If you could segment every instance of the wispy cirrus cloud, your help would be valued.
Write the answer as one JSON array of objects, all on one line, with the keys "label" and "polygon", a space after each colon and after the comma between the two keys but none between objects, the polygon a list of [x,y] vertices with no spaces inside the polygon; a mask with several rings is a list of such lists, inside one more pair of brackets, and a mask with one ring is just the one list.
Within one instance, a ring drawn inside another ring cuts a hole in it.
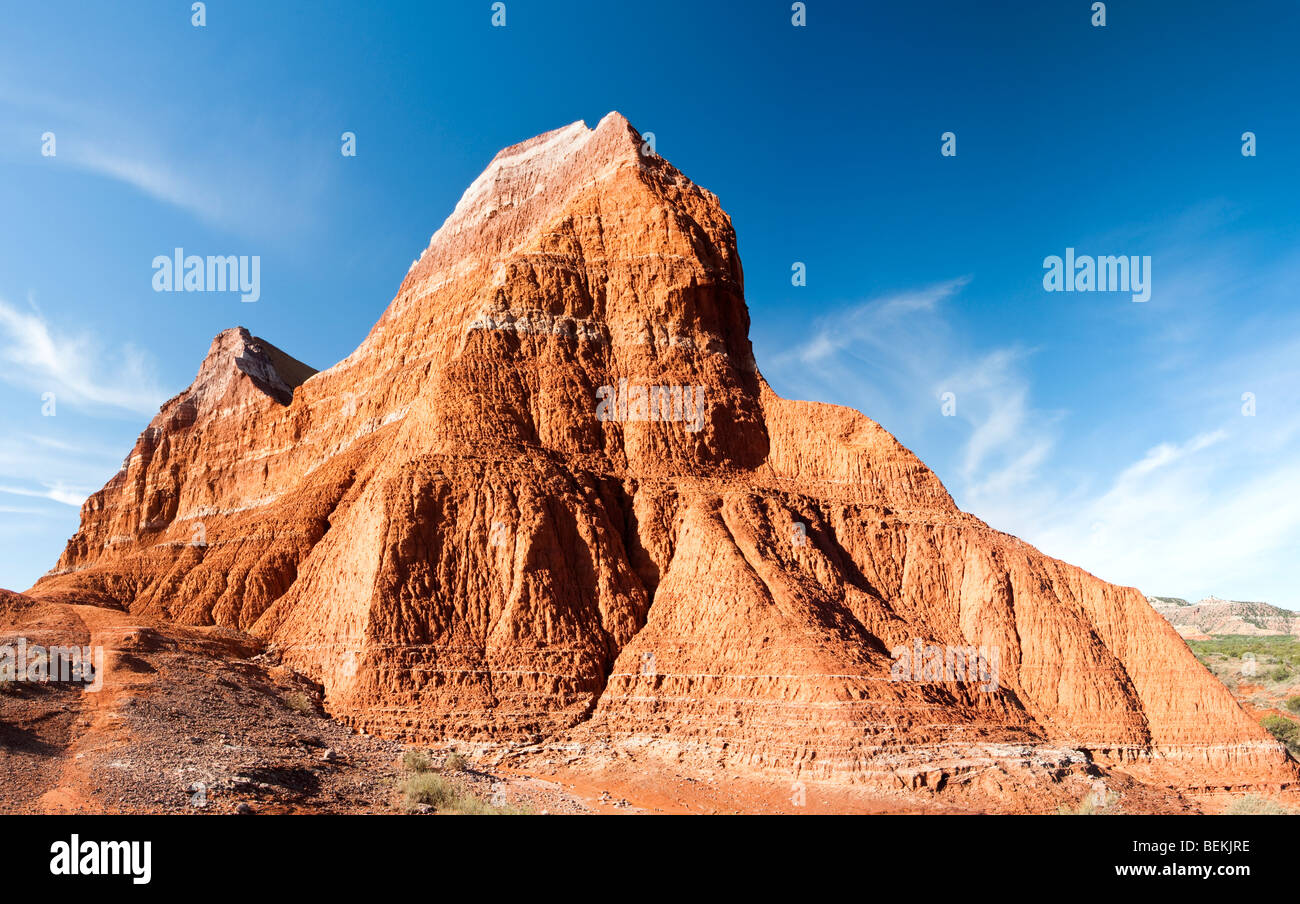
[{"label": "wispy cirrus cloud", "polygon": [[[983,347],[952,325],[951,309],[969,280],[953,280],[851,306],[814,321],[808,336],[766,369],[780,392],[852,405],[882,423],[934,468],[963,508],[1053,555],[1082,566],[1110,581],[1137,586],[1147,593],[1265,599],[1283,606],[1300,607],[1300,588],[1295,580],[1300,548],[1300,410],[1294,390],[1300,383],[1300,341],[1276,324],[1245,353],[1200,359],[1178,366],[1156,352],[1134,364],[1134,378],[1144,389],[1125,399],[1098,397],[1084,409],[1071,411],[1043,404],[1044,393],[1036,389],[1038,351],[1017,345]],[[1132,407],[1145,406],[1167,437],[1132,457],[1106,449],[1106,434],[1123,437],[1132,429]],[[1067,455],[1077,441],[1099,435],[1104,455]],[[1252,391],[1259,409],[1250,417],[1238,400],[1244,390]],[[944,417],[944,393],[952,403]]]},{"label": "wispy cirrus cloud", "polygon": [[0,299],[0,359],[5,365],[0,371],[0,380],[41,393],[55,393],[55,403],[102,410],[106,408],[145,414],[153,414],[167,397],[158,387],[151,360],[146,354],[128,345],[107,350],[87,334],[74,335],[54,329],[37,310],[22,311]]},{"label": "wispy cirrus cloud", "polygon": [[819,318],[815,323],[813,335],[781,358],[784,362],[796,361],[802,366],[823,372],[837,366],[838,356],[846,354],[861,358],[860,349],[878,350],[894,348],[887,344],[887,333],[905,324],[913,328],[917,326],[916,313],[933,313],[937,305],[959,292],[969,281],[970,277],[961,277],[916,290],[898,293],[871,300],[844,311]]},{"label": "wispy cirrus cloud", "polygon": [[228,198],[205,183],[190,177],[163,160],[152,159],[139,151],[112,151],[91,141],[72,144],[61,156],[71,165],[121,182],[157,200],[188,211],[206,221],[221,224],[229,221],[232,211]]},{"label": "wispy cirrus cloud", "polygon": [[1033,541],[1049,552],[1082,565],[1104,577],[1139,586],[1149,594],[1201,596],[1212,593],[1229,598],[1259,599],[1294,608],[1300,606],[1294,583],[1296,552],[1300,547],[1300,465],[1268,459],[1256,460],[1247,437],[1219,431],[1194,436],[1180,444],[1163,444],[1123,470],[1098,496],[1066,500],[1070,506],[1031,513]]},{"label": "wispy cirrus cloud", "polygon": [[917,432],[931,413],[938,411],[937,388],[939,375],[928,349],[941,356],[942,349],[956,344],[947,321],[938,314],[941,304],[955,295],[970,281],[967,276],[917,289],[878,297],[814,319],[808,336],[771,360],[764,369],[788,395],[819,400],[836,400],[859,408],[897,432]]},{"label": "wispy cirrus cloud", "polygon": [[0,485],[0,494],[6,494],[34,498],[45,499],[75,507],[80,507],[88,496],[87,492],[70,489],[60,484],[45,484],[42,489],[36,490],[20,487]]},{"label": "wispy cirrus cloud", "polygon": [[[266,240],[313,226],[313,207],[323,197],[326,176],[319,166],[307,164],[316,145],[284,130],[262,126],[235,125],[234,117],[223,119],[214,109],[211,139],[195,146],[189,134],[164,125],[170,121],[151,110],[134,115],[118,106],[115,115],[107,116],[101,104],[46,93],[17,89],[0,78],[0,113],[9,112],[11,147],[23,147],[34,156],[39,146],[35,139],[55,122],[58,164],[116,181],[160,202],[184,211],[206,224]],[[240,146],[282,147],[281,153],[252,155],[239,152]]]},{"label": "wispy cirrus cloud", "polygon": [[966,276],[876,298],[816,319],[808,338],[774,360],[773,376],[805,398],[834,399],[853,405],[902,437],[922,438],[941,430],[948,436],[954,423],[966,425],[959,455],[948,457],[940,474],[947,482],[957,481],[969,497],[997,493],[1031,478],[1053,448],[1059,414],[1032,407],[1030,382],[1023,369],[1033,350],[1012,346],[983,350],[972,347],[951,325],[943,307],[953,302],[971,280]]}]

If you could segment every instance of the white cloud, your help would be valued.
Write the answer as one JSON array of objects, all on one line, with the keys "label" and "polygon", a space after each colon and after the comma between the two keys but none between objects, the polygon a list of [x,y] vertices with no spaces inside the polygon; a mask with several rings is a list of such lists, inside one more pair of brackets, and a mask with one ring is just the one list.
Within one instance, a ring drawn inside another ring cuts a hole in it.
[{"label": "white cloud", "polygon": [[[1126,436],[1137,394],[1118,405],[1103,397],[1084,411],[1067,412],[1044,407],[1034,396],[1033,351],[1014,346],[982,349],[951,325],[943,310],[967,282],[957,280],[855,306],[815,321],[809,339],[775,361],[770,373],[779,391],[852,405],[875,419],[920,453],[946,484],[960,505],[991,524],[1110,581],[1135,586],[1149,594],[1260,599],[1300,609],[1300,588],[1295,581],[1300,549],[1300,411],[1294,387],[1300,386],[1300,346],[1291,338],[1251,342],[1249,354],[1203,356],[1188,366],[1171,368],[1156,354],[1135,364],[1134,375],[1152,374],[1153,395],[1143,397],[1167,438],[1127,461],[1103,439]],[[1067,462],[1072,444],[1091,430],[1103,438],[1101,453]],[[1242,418],[1238,398],[1242,390],[1258,392],[1259,414]],[[941,393],[956,396],[956,417],[940,417]],[[1291,334],[1273,324],[1272,332],[1280,338]]]},{"label": "white cloud", "polygon": [[[803,398],[832,399],[857,407],[905,440],[925,438],[957,421],[969,427],[957,452],[950,461],[930,462],[949,486],[969,499],[995,498],[1014,486],[1030,482],[1055,445],[1059,414],[1031,408],[1029,383],[1022,370],[1031,352],[1013,346],[980,352],[970,347],[944,316],[943,307],[970,282],[964,277],[880,298],[817,319],[811,338],[775,359],[772,374],[783,387],[793,386]],[[955,397],[955,416],[941,417],[942,399],[947,392]]]},{"label": "white cloud", "polygon": [[1148,451],[1144,458],[1128,468],[1122,473],[1117,481],[1117,486],[1132,489],[1159,469],[1167,467],[1226,438],[1228,433],[1221,429],[1210,433],[1199,434],[1182,445],[1162,443]]},{"label": "white cloud", "polygon": [[1046,551],[1082,565],[1108,579],[1136,585],[1149,594],[1202,596],[1211,593],[1225,597],[1259,599],[1293,607],[1299,602],[1294,582],[1295,552],[1300,546],[1300,466],[1277,462],[1246,464],[1251,458],[1241,437],[1205,442],[1205,437],[1195,437],[1180,446],[1166,445],[1152,450],[1146,457],[1123,470],[1104,493],[1049,524],[1050,513],[1038,512],[1040,527],[1032,539]]},{"label": "white cloud", "polygon": [[[34,90],[29,79],[20,89],[0,76],[0,113],[14,124],[7,131],[13,137],[39,135],[53,123],[64,123],[56,129],[58,163],[119,182],[154,199],[184,211],[209,224],[263,240],[281,240],[286,233],[297,235],[317,224],[316,210],[328,191],[330,170],[320,163],[318,137],[313,127],[293,128],[282,122],[270,123],[223,115],[223,107],[211,107],[203,140],[197,140],[189,128],[188,101],[180,109],[165,101],[139,110],[119,99],[111,101],[85,94],[75,97]],[[250,157],[239,150],[239,146],[271,148],[276,151]]]},{"label": "white cloud", "polygon": [[895,328],[918,312],[932,312],[938,303],[958,292],[969,281],[969,277],[962,277],[915,291],[901,293],[870,301],[849,310],[818,319],[814,336],[787,356],[797,359],[804,366],[818,368],[831,363],[833,356],[849,348],[866,344],[876,347],[883,346],[881,339],[886,331]]},{"label": "white cloud", "polygon": [[0,360],[6,364],[0,372],[0,379],[40,393],[54,392],[56,405],[68,404],[89,408],[110,408],[145,414],[155,413],[167,396],[158,387],[148,357],[127,345],[112,354],[101,348],[89,337],[67,335],[54,331],[37,311],[23,312],[0,300]]},{"label": "white cloud", "polygon": [[774,358],[763,368],[786,395],[817,400],[832,400],[855,406],[897,433],[915,434],[937,409],[939,388],[935,365],[954,341],[946,322],[935,312],[940,304],[960,290],[969,280],[963,277],[914,291],[885,296],[815,319],[809,339]]},{"label": "white cloud", "polygon": [[0,485],[0,493],[36,498],[48,499],[68,506],[79,507],[86,501],[88,493],[75,491],[67,488],[60,484],[47,485],[41,490],[34,490],[18,487]]},{"label": "white cloud", "polygon": [[77,167],[120,181],[158,200],[186,210],[209,222],[222,223],[228,218],[227,206],[222,195],[214,192],[201,183],[187,178],[164,163],[147,159],[137,152],[118,154],[103,149],[92,143],[83,142],[60,152],[60,158]]},{"label": "white cloud", "polygon": [[38,516],[43,517],[49,515],[46,511],[39,509],[16,507],[4,505],[0,505],[0,514],[15,514],[29,516]]},{"label": "white cloud", "polygon": [[22,436],[23,441],[59,451],[81,455],[87,454],[88,450],[79,446],[49,437],[45,437],[29,433]]},{"label": "white cloud", "polygon": [[[1164,376],[1171,409],[1160,414],[1173,437],[1150,448],[1142,457],[1121,466],[1098,494],[1071,499],[1055,498],[1056,510],[1042,509],[1033,514],[1028,538],[1050,553],[1081,565],[1110,580],[1135,585],[1148,593],[1198,598],[1211,593],[1228,598],[1261,600],[1300,609],[1300,584],[1296,581],[1300,547],[1300,409],[1294,388],[1300,385],[1300,356],[1290,330],[1273,323],[1274,342],[1248,342],[1247,351],[1202,358],[1194,366]],[[1248,385],[1265,404],[1255,417],[1241,416],[1239,394]]]}]

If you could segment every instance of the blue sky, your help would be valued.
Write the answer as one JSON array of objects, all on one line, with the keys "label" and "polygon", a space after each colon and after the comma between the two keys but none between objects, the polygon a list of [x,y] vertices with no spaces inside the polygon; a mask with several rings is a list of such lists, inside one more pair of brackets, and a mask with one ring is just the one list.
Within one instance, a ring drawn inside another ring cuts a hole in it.
[{"label": "blue sky", "polygon": [[[685,174],[718,194],[737,226],[759,366],[781,394],[850,404],[881,422],[936,470],[963,507],[1055,555],[1152,594],[1262,599],[1300,609],[1300,347],[1298,198],[1300,3],[1107,3],[1107,27],[1092,27],[1090,2],[808,3],[806,28],[793,28],[789,2],[623,4],[506,0],[506,28],[492,28],[490,2],[384,4],[209,1],[205,28],[191,26],[189,2],[6,4],[0,58],[0,523],[0,585],[22,590],[53,563],[78,522],[76,503],[112,475],[160,401],[188,385],[213,335],[239,323],[320,369],[349,354],[389,302],[409,264],[497,149],[543,131],[619,109]],[[195,253],[260,255],[262,296],[153,293],[151,259],[179,246]],[[1152,300],[1135,304],[1126,293],[1045,293],[1042,259],[1065,251],[1152,257]],[[357,133],[357,157],[338,153],[344,130]],[[957,156],[940,156],[940,133],[957,134]],[[791,286],[792,262],[807,264],[807,286]],[[1257,133],[1258,156],[1241,155],[1245,130]],[[41,135],[55,133],[57,156],[41,156]],[[56,416],[42,417],[43,392],[56,393]],[[942,416],[942,393],[954,393],[956,414]],[[1242,415],[1245,392],[1255,395],[1255,416]]]}]

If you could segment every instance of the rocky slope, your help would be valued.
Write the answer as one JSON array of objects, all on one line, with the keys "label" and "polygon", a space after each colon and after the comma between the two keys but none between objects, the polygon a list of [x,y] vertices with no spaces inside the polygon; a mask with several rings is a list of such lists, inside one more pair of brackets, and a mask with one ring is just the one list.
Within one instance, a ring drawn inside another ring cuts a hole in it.
[{"label": "rocky slope", "polygon": [[[993,804],[1083,770],[1120,767],[1146,780],[1188,788],[1295,782],[1295,765],[1198,662],[1138,591],[1105,583],[959,511],[937,477],[880,426],[851,409],[778,398],[753,361],[736,236],[716,197],[652,154],[624,118],[610,113],[593,130],[578,122],[500,152],[437,231],[371,333],[349,358],[318,374],[240,329],[217,336],[193,386],[163,406],[116,477],[84,504],[81,526],[53,571],[28,592],[42,601],[98,604],[153,618],[239,629],[278,645],[285,662],[323,684],[327,709],[350,723],[398,740],[454,738],[569,752],[592,767],[617,761],[970,796]],[[930,648],[950,661],[929,671]],[[916,671],[899,667],[916,650]]]},{"label": "rocky slope", "polygon": [[1192,604],[1180,598],[1164,597],[1148,597],[1148,602],[1184,636],[1235,635],[1251,635],[1255,636],[1300,635],[1300,613],[1259,602],[1226,600],[1211,596]]},{"label": "rocky slope", "polygon": [[[44,649],[83,643],[103,652],[92,690],[56,680],[0,680],[0,813],[147,813],[238,814],[431,812],[432,807],[412,807],[402,792],[402,745],[353,731],[324,716],[318,687],[278,663],[278,656],[247,635],[226,628],[181,626],[103,607],[41,602],[0,590],[0,648],[21,638]],[[599,797],[572,793],[560,786],[481,767],[453,773],[448,778],[485,801],[537,813],[600,812]],[[443,763],[450,750],[433,753]]]}]

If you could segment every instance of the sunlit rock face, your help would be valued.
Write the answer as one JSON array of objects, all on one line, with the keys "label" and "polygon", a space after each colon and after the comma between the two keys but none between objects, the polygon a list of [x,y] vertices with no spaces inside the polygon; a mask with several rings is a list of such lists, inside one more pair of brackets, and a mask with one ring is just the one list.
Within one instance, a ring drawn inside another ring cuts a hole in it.
[{"label": "sunlit rock face", "polygon": [[1092,761],[1186,788],[1295,781],[1283,749],[1251,721],[1137,590],[1110,585],[958,510],[937,476],[876,423],[849,408],[779,399],[755,367],[735,233],[716,197],[649,152],[625,118],[612,112],[593,129],[579,122],[499,152],[409,269],[391,305],[353,355],[319,374],[241,328],[217,336],[192,386],[162,406],[115,477],[84,504],[80,529],[53,570],[29,592],[40,599],[98,603],[186,623],[235,626],[279,645],[288,664],[324,683],[328,709],[354,725],[397,738],[540,741],[774,774],[928,789],[991,781],[1000,794]]}]

